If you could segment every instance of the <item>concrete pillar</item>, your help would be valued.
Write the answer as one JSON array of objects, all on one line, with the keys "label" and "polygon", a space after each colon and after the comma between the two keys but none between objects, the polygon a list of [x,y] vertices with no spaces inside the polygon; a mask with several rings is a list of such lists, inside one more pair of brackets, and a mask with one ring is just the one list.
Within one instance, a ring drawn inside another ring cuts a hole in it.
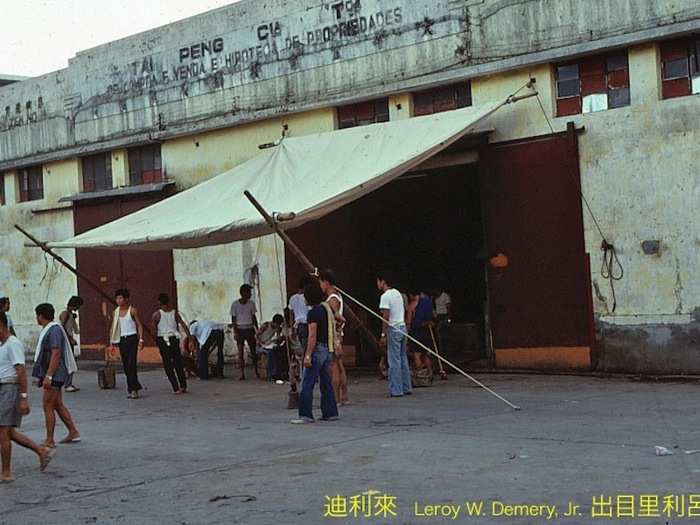
[{"label": "concrete pillar", "polygon": [[19,201],[19,190],[17,176],[17,172],[14,170],[12,171],[5,172],[4,180],[5,190],[5,200],[6,204],[13,204]]},{"label": "concrete pillar", "polygon": [[126,149],[119,150],[111,151],[112,173],[112,180],[114,188],[129,186],[128,154]]},{"label": "concrete pillar", "polygon": [[631,96],[631,107],[649,106],[655,104],[659,101],[661,94],[661,73],[659,64],[658,47],[655,43],[647,44],[630,48],[628,53]]},{"label": "concrete pillar", "polygon": [[403,120],[411,117],[413,113],[413,98],[411,93],[402,93],[400,94],[389,96],[389,107],[390,121]]}]

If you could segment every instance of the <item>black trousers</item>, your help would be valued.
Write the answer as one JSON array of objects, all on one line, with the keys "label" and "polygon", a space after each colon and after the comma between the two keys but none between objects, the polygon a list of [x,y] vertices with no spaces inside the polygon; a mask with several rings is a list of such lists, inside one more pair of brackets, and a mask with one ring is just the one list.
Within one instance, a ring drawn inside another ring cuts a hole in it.
[{"label": "black trousers", "polygon": [[224,331],[220,329],[216,329],[211,331],[211,332],[204,344],[200,349],[198,357],[198,362],[199,378],[204,380],[209,378],[208,358],[211,351],[216,347],[217,349],[217,355],[216,376],[223,377],[224,355],[223,351],[224,347]]},{"label": "black trousers", "polygon": [[239,364],[242,376],[245,370],[244,349],[244,343],[247,342],[249,347],[256,375],[259,375],[257,367],[258,362],[257,345],[255,334],[256,333],[254,328],[238,328],[237,331],[236,341],[239,353]]},{"label": "black trousers", "polygon": [[184,366],[178,338],[173,336],[167,339],[159,336],[156,340],[157,345],[159,349],[166,375],[171,384],[174,391],[187,389],[186,376],[184,370]]},{"label": "black trousers", "polygon": [[142,387],[138,380],[137,367],[137,362],[138,344],[139,340],[138,335],[135,334],[120,338],[119,346],[124,372],[126,376],[128,392],[136,392],[142,389]]}]

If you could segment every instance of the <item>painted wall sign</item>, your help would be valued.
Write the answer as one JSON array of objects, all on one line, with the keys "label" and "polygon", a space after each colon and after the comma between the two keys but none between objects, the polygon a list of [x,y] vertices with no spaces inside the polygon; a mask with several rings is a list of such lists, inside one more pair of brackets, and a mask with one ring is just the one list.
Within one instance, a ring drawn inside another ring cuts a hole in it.
[{"label": "painted wall sign", "polygon": [[[399,35],[399,29],[406,21],[404,6],[398,0],[396,5],[386,7],[384,2],[376,0],[348,0],[330,4],[320,8],[323,16],[314,19],[325,19],[325,23],[311,25],[306,19],[292,18],[272,20],[220,36],[209,35],[194,42],[186,42],[178,48],[175,56],[171,53],[154,54],[121,67],[112,67],[107,94],[118,95],[134,90],[155,88],[216,73],[229,74],[248,72],[254,81],[267,77],[261,66],[267,63],[289,61],[288,70],[294,70],[303,55],[364,41],[381,33],[382,39],[394,34]],[[332,58],[340,58],[336,52]]]}]

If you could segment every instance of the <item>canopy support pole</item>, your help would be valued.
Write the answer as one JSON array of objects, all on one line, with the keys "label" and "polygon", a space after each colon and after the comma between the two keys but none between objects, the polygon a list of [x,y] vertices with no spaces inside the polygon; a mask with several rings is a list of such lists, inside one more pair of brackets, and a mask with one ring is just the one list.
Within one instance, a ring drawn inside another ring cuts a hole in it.
[{"label": "canopy support pole", "polygon": [[[101,297],[114,306],[117,306],[115,299],[101,288],[99,285],[83,274],[57,254],[44,243],[15,223],[14,227],[33,242],[38,247],[47,254],[51,256],[55,260],[66,268],[77,277],[83,280],[101,296]],[[156,338],[148,326],[144,322],[143,326],[143,330],[155,340]]]},{"label": "canopy support pole", "polygon": [[[276,234],[279,235],[285,244],[300,262],[305,269],[310,274],[317,274],[317,269],[287,234],[279,226],[276,220],[270,215],[266,211],[252,195],[249,191],[245,190],[244,194],[252,204],[263,217]],[[379,342],[371,331],[365,326],[351,309],[347,308],[344,312],[348,319],[356,325],[362,331],[365,336],[376,348],[380,348]]]},{"label": "canopy support pole", "polygon": [[[287,246],[309,272],[315,274],[316,268],[301,250],[279,226],[275,220],[246,189],[243,193],[263,217],[271,228],[281,237]],[[520,407],[512,403],[452,363],[407,334],[403,334],[409,339],[423,348],[431,354],[480,387],[518,412]],[[388,326],[390,324],[381,316],[336,285],[336,289],[356,304],[372,315],[379,319]],[[362,327],[363,331],[367,332],[374,342],[376,339],[365,325],[361,323],[354,313],[346,306],[345,312],[347,312],[349,318]]]},{"label": "canopy support pole", "polygon": [[42,249],[45,253],[49,255],[55,260],[62,265],[79,278],[83,280],[99,294],[103,298],[116,307],[116,303],[113,297],[106,293],[102,288],[89,278],[80,272],[52,250],[47,247],[46,243],[42,242],[18,225],[16,223],[14,227],[33,242],[38,247]]}]

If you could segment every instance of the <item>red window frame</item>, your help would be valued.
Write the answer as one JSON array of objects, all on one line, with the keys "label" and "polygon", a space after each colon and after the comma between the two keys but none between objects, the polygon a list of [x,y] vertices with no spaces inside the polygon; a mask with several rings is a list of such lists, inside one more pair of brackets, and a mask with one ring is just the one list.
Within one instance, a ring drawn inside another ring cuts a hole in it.
[{"label": "red window frame", "polygon": [[18,172],[19,202],[26,202],[44,199],[43,184],[43,169],[41,165],[38,165],[19,170]]},{"label": "red window frame", "polygon": [[413,94],[413,112],[414,116],[420,116],[433,114],[471,106],[472,102],[471,82],[460,82],[444,86],[442,86],[429,90],[417,92]]},{"label": "red window frame", "polygon": [[337,107],[338,123],[338,129],[344,129],[360,126],[389,121],[389,107],[388,98],[382,98],[374,100],[350,105]]},{"label": "red window frame", "polygon": [[160,144],[152,144],[144,146],[131,148],[127,150],[129,169],[129,185],[134,186],[159,182],[163,180],[161,146]]},{"label": "red window frame", "polygon": [[693,83],[695,78],[700,84],[700,35],[694,35],[688,38],[679,39],[662,42],[659,46],[662,84],[662,99],[668,99],[686,96],[693,94]]},{"label": "red window frame", "polygon": [[81,158],[82,166],[83,193],[87,193],[107,190],[113,188],[111,162],[111,153],[102,153]]},{"label": "red window frame", "polygon": [[611,109],[630,105],[630,87],[628,53],[626,49],[605,55],[597,55],[583,58],[577,61],[564,63],[555,65],[556,95],[556,113],[559,117],[583,113],[585,96],[594,95],[607,95],[607,108]]}]

